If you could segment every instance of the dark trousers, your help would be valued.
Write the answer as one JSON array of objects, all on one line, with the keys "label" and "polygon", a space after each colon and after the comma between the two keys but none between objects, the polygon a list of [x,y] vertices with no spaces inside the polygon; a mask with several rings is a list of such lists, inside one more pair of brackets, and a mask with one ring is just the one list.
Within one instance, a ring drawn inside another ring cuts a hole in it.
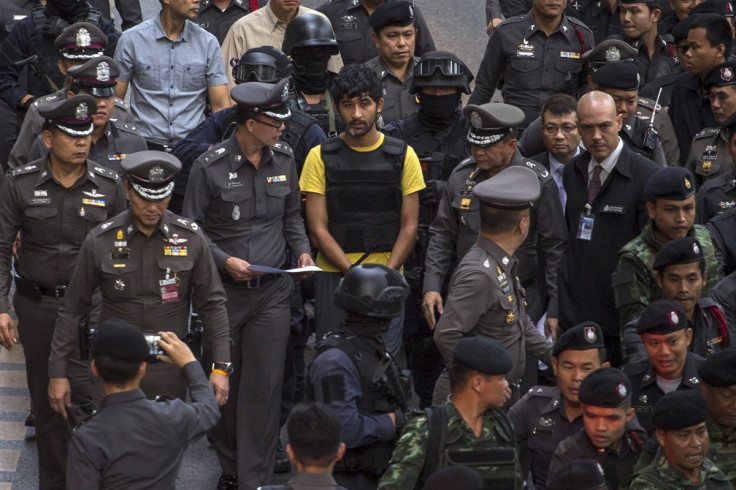
[{"label": "dark trousers", "polygon": [[23,347],[25,352],[27,381],[33,404],[35,415],[35,430],[38,455],[39,489],[65,489],[65,467],[72,427],[93,410],[90,373],[88,363],[79,360],[79,347],[75,348],[67,367],[67,376],[71,385],[72,407],[66,409],[70,419],[65,419],[51,409],[48,397],[48,363],[59,300],[44,295],[37,301],[17,292],[14,296],[14,305],[23,334]]},{"label": "dark trousers", "polygon": [[0,165],[5,172],[8,168],[8,157],[17,137],[19,124],[18,123],[18,116],[16,111],[8,106],[5,102],[0,101]]},{"label": "dark trousers", "polygon": [[288,277],[282,277],[270,281],[258,288],[252,289],[225,284],[230,332],[233,343],[231,358],[235,371],[230,378],[230,392],[228,402],[221,408],[222,418],[211,434],[223,472],[238,475],[239,489],[253,490],[267,482],[273,472],[276,448],[279,435],[281,396],[286,351],[289,334],[290,298],[292,290],[292,280]]}]

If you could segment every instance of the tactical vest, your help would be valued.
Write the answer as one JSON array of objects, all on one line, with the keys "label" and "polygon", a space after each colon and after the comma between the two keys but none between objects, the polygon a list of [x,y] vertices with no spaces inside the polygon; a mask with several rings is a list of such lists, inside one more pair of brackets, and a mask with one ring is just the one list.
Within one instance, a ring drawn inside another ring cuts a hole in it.
[{"label": "tactical vest", "polygon": [[448,131],[433,132],[427,129],[421,122],[418,114],[414,113],[404,118],[405,142],[415,150],[422,165],[423,174],[425,181],[432,180],[440,180],[447,181],[454,168],[471,154],[465,136],[466,124],[459,124],[459,115]]},{"label": "tactical vest", "polygon": [[285,129],[281,136],[280,140],[286,142],[294,151],[298,174],[300,175],[307,152],[311,149],[305,148],[304,135],[309,127],[316,122],[314,117],[300,111],[292,111],[291,117],[285,123]]},{"label": "tactical vest", "polygon": [[[341,349],[350,359],[358,372],[362,392],[362,396],[357,402],[358,411],[361,415],[372,416],[394,412],[400,408],[395,401],[393,390],[384,383],[372,381],[379,368],[385,352],[371,347],[358,336],[346,334],[334,334],[325,338],[316,345],[315,358],[327,350],[333,348]],[[336,464],[334,471],[345,471],[350,472],[367,471],[377,475],[382,475],[388,469],[388,465],[395,443],[384,441],[380,441],[360,447],[346,449],[343,459]],[[314,400],[314,392],[312,387],[309,383],[310,376],[308,376],[307,399]]]},{"label": "tactical vest", "polygon": [[361,253],[390,252],[399,234],[403,196],[401,182],[407,146],[405,142],[385,135],[382,146],[370,152],[359,152],[349,148],[338,135],[321,143],[321,154],[325,165],[327,210],[329,232],[345,253]]}]

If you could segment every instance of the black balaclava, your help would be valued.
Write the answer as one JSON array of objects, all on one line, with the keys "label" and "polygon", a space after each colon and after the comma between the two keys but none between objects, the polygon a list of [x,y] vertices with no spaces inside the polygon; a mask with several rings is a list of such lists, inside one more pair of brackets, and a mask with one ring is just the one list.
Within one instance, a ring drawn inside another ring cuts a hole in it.
[{"label": "black balaclava", "polygon": [[459,111],[461,98],[459,90],[454,93],[446,95],[432,95],[421,93],[418,95],[420,104],[419,116],[424,124],[431,127],[441,127],[445,126],[455,119],[458,109]]},{"label": "black balaclava", "polygon": [[300,91],[310,95],[322,94],[327,90],[330,80],[330,76],[327,68],[331,54],[327,51],[321,52],[308,52],[295,48],[292,53],[292,59],[294,62],[294,76],[296,88]]}]

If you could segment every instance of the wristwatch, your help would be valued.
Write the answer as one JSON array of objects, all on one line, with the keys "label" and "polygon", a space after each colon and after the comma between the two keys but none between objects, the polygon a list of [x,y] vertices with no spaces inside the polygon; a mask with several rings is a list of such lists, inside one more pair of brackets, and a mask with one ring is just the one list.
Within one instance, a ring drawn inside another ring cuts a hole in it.
[{"label": "wristwatch", "polygon": [[231,362],[216,362],[212,364],[212,372],[219,372],[219,374],[223,374],[227,376],[231,375],[234,369]]}]

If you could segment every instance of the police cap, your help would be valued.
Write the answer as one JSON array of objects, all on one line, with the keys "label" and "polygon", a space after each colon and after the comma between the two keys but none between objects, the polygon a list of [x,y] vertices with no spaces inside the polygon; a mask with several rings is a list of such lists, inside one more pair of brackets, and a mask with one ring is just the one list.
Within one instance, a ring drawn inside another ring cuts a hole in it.
[{"label": "police cap", "polygon": [[149,357],[149,349],[143,333],[140,329],[123,320],[116,318],[112,318],[103,323],[95,333],[92,344],[92,349],[95,355],[103,355],[112,359],[121,360],[136,363],[144,362]]},{"label": "police cap", "polygon": [[548,487],[549,490],[596,490],[607,487],[603,469],[599,462],[593,459],[582,459],[570,461],[561,466],[557,472],[551,476]]},{"label": "police cap", "polygon": [[482,204],[493,208],[509,210],[522,210],[530,207],[532,202],[538,199],[541,192],[538,177],[534,171],[525,167],[513,165],[508,167],[492,177],[474,186],[473,195],[477,197]]},{"label": "police cap", "polygon": [[645,195],[650,203],[658,199],[677,200],[684,200],[691,196],[695,193],[695,188],[693,175],[688,169],[678,166],[670,166],[659,170],[650,177],[645,185],[644,190]]},{"label": "police cap", "polygon": [[603,41],[592,49],[584,53],[581,57],[581,61],[585,63],[591,63],[595,67],[608,63],[627,60],[632,61],[638,55],[638,50],[634,48],[629,44],[622,40],[614,39],[609,39]]},{"label": "police cap", "polygon": [[449,466],[434,472],[427,480],[422,490],[444,490],[452,488],[467,490],[483,490],[483,480],[478,471],[467,466]]},{"label": "police cap", "polygon": [[384,28],[388,26],[396,26],[401,27],[413,24],[414,20],[414,8],[412,2],[405,0],[388,0],[377,7],[369,18],[369,22],[375,32],[378,33]]},{"label": "police cap", "polygon": [[570,328],[559,336],[553,348],[553,357],[558,357],[560,353],[566,350],[577,350],[600,349],[605,348],[602,330],[600,326],[596,323],[591,321],[587,321]]},{"label": "police cap", "polygon": [[636,63],[624,61],[625,62],[614,62],[605,64],[593,72],[592,77],[593,82],[598,85],[600,90],[605,87],[625,91],[638,91],[641,79]]},{"label": "police cap", "polygon": [[732,347],[727,349],[714,353],[707,358],[700,367],[699,372],[700,378],[710,386],[721,387],[736,386],[736,347]]},{"label": "police cap", "polygon": [[85,137],[91,134],[93,130],[92,114],[96,113],[97,107],[95,99],[89,95],[76,95],[72,97],[51,102],[40,106],[38,112],[47,122],[54,125],[63,132],[71,136],[78,137]]},{"label": "police cap", "polygon": [[524,122],[525,116],[522,110],[515,106],[503,103],[488,103],[480,105],[467,105],[463,110],[464,115],[470,120],[470,128],[467,137],[468,142],[472,145],[484,146],[488,146],[496,143]]},{"label": "police cap", "polygon": [[657,401],[653,410],[653,421],[655,428],[663,430],[677,430],[697,425],[705,421],[707,417],[707,405],[703,396],[699,390],[676,390],[666,394]]},{"label": "police cap", "polygon": [[263,114],[278,120],[285,120],[292,116],[287,104],[289,94],[288,89],[289,82],[288,79],[284,79],[275,84],[257,82],[250,82],[242,83],[234,87],[231,91],[230,96],[238,105],[241,109]]},{"label": "police cap", "polygon": [[680,238],[674,239],[664,244],[656,256],[653,266],[653,270],[662,271],[667,267],[671,265],[678,265],[695,263],[704,260],[704,256],[702,248],[698,241],[694,237],[687,236]]},{"label": "police cap", "polygon": [[580,402],[590,405],[607,408],[615,408],[624,404],[629,398],[631,394],[631,383],[627,375],[619,369],[607,367],[598,369],[593,371],[585,377],[581,383],[578,391],[578,395]]},{"label": "police cap", "polygon": [[736,85],[736,63],[730,62],[726,62],[714,66],[706,72],[703,82],[705,90],[708,90],[712,87],[716,86],[716,87],[732,85]]},{"label": "police cap", "polygon": [[55,48],[60,51],[61,57],[71,60],[86,60],[101,56],[108,43],[107,37],[99,28],[92,24],[84,22],[80,22],[72,25],[63,30],[61,34],[55,39],[54,44]]},{"label": "police cap", "polygon": [[648,305],[637,322],[637,334],[643,334],[647,333],[654,334],[669,334],[687,328],[689,324],[684,310],[680,303],[670,300],[659,300]]},{"label": "police cap", "polygon": [[172,193],[174,186],[174,177],[181,169],[181,162],[174,156],[166,152],[150,150],[129,154],[122,162],[122,167],[131,186],[141,197],[149,201],[159,201],[165,199]]},{"label": "police cap", "polygon": [[485,374],[492,375],[505,375],[512,369],[512,360],[505,347],[497,340],[485,337],[468,337],[460,340],[453,351],[453,361],[464,364],[470,368]]},{"label": "police cap", "polygon": [[102,97],[107,97],[114,96],[115,92],[115,88],[119,74],[119,69],[117,64],[113,59],[106,56],[91,59],[82,65],[70,67],[66,73],[73,78],[72,85],[77,85],[88,93],[95,96]]}]

